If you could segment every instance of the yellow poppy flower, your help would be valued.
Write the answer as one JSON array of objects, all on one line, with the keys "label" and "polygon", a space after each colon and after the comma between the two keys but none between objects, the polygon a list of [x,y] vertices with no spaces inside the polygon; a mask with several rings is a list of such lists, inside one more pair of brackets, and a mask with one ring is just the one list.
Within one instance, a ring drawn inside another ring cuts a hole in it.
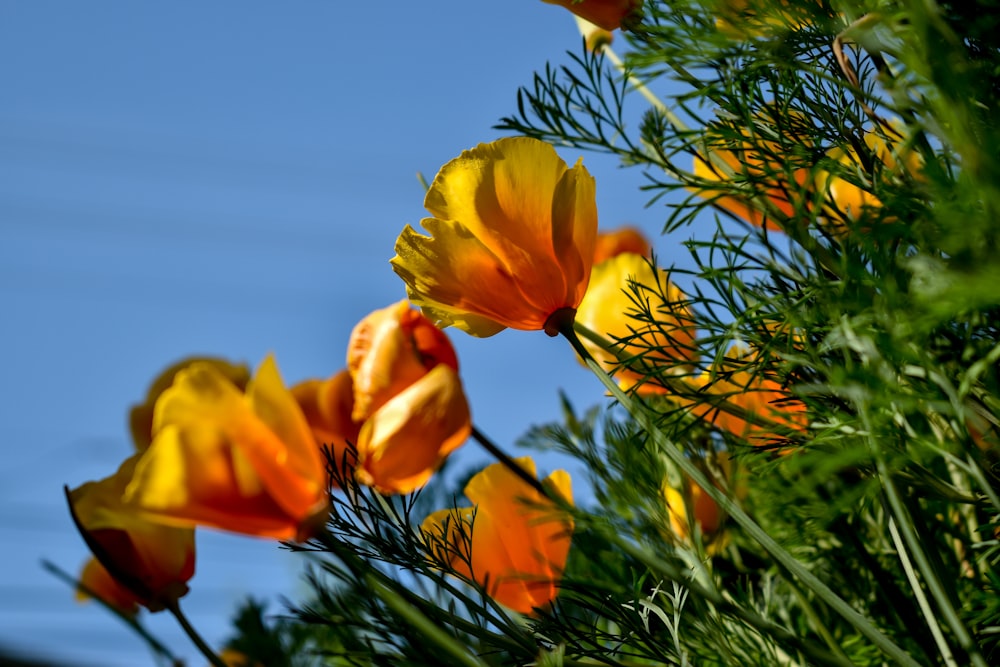
[{"label": "yellow poppy flower", "polygon": [[[716,27],[723,33],[731,37],[747,39],[774,35],[787,31],[799,29],[809,21],[811,17],[805,6],[794,6],[783,0],[762,2],[761,0],[720,0],[716,4],[716,10],[719,16],[716,21]],[[816,2],[815,12],[820,9],[820,3]]]},{"label": "yellow poppy flower", "polygon": [[593,263],[595,266],[608,259],[625,252],[633,253],[645,257],[649,257],[652,249],[651,244],[639,230],[630,226],[625,226],[615,230],[597,233]]},{"label": "yellow poppy flower", "polygon": [[561,6],[567,9],[577,16],[606,30],[611,31],[619,28],[630,20],[636,19],[642,5],[642,0],[543,0],[544,2]]},{"label": "yellow poppy flower", "polygon": [[[819,220],[834,234],[847,233],[846,221],[859,221],[866,213],[866,209],[876,210],[882,206],[882,202],[871,191],[873,184],[864,189],[840,176],[834,176],[825,171],[820,171],[817,178],[817,187],[826,193],[826,215]],[[863,138],[871,160],[877,166],[873,171],[874,176],[882,179],[921,178],[922,161],[919,155],[907,147],[900,147],[904,129],[901,123],[895,122],[882,133],[865,132]],[[862,161],[853,147],[837,147],[828,152],[827,156],[846,167],[857,171],[862,182],[871,182],[872,176],[860,173]]]},{"label": "yellow poppy flower", "polygon": [[[685,543],[690,543],[692,527],[696,528],[699,537],[708,555],[714,555],[723,549],[728,542],[727,535],[724,529],[727,515],[703,488],[685,475],[683,483],[673,487],[669,482],[665,482],[662,489],[672,539]],[[729,483],[729,493],[742,500],[746,494],[746,488],[738,479],[734,485],[731,461],[726,455],[713,455],[714,469]],[[705,462],[700,462],[700,466],[705,469]],[[692,517],[689,521],[689,510]],[[723,488],[717,483],[717,488]]]},{"label": "yellow poppy flower", "polygon": [[[679,372],[689,372],[697,354],[694,346],[695,332],[694,325],[683,302],[685,297],[669,280],[665,271],[654,269],[645,257],[625,251],[595,266],[588,291],[577,312],[577,322],[613,341],[620,338],[633,338],[622,350],[627,357],[641,357],[641,364],[667,366]],[[629,317],[628,313],[639,312],[628,284],[630,280],[646,287],[642,292],[658,322],[657,327]],[[583,337],[582,342],[594,358],[611,370],[620,366],[614,353]],[[615,375],[625,390],[645,379],[641,373],[622,367]],[[636,389],[641,392],[663,392],[663,388],[653,383],[642,383]]]},{"label": "yellow poppy flower", "polygon": [[[125,461],[114,475],[99,481],[86,483],[70,492],[69,501],[77,525],[100,566],[87,564],[82,577],[82,582],[111,604],[132,608],[138,602],[153,611],[161,610],[187,593],[187,581],[193,576],[195,559],[194,532],[191,528],[177,528],[149,521],[122,502],[123,493],[133,477],[135,466],[140,455],[136,454]],[[108,583],[111,578],[120,588]]]},{"label": "yellow poppy flower", "polygon": [[244,393],[212,364],[194,363],[177,373],[172,386],[162,393],[155,407],[152,442],[137,463],[134,478],[125,491],[125,502],[156,520],[182,526],[204,525],[240,533],[282,539],[305,538],[326,505],[327,479],[323,457],[299,406],[283,383],[273,358],[267,357]]},{"label": "yellow poppy flower", "polygon": [[454,326],[476,336],[491,336],[506,327],[524,330],[545,330],[555,336],[550,317],[555,313],[572,312],[583,298],[590,275],[597,224],[594,180],[579,162],[570,170],[549,144],[529,137],[505,138],[467,151],[441,168],[427,194],[424,205],[433,217],[423,219],[421,225],[430,235],[426,237],[407,225],[396,242],[392,268],[406,282],[409,299],[439,326]]},{"label": "yellow poppy flower", "polygon": [[577,27],[584,39],[586,50],[596,53],[600,53],[604,47],[610,45],[613,40],[613,32],[596,25],[579,16],[575,16]]},{"label": "yellow poppy flower", "polygon": [[404,301],[369,314],[354,328],[348,346],[348,368],[353,379],[354,395],[353,420],[363,423],[357,440],[358,458],[356,473],[358,480],[385,493],[407,493],[424,485],[443,460],[466,440],[471,430],[470,412],[457,371],[457,359],[448,337],[427,318]]},{"label": "yellow poppy flower", "polygon": [[154,406],[159,397],[173,382],[174,378],[179,371],[196,362],[207,363],[212,365],[239,388],[244,389],[250,378],[250,369],[244,364],[234,364],[225,359],[209,357],[189,357],[174,363],[159,374],[150,385],[145,400],[131,408],[129,416],[130,428],[136,450],[141,451],[145,450],[151,442]]},{"label": "yellow poppy flower", "polygon": [[227,667],[262,667],[261,663],[252,661],[247,655],[233,648],[225,648],[217,655]]},{"label": "yellow poppy flower", "polygon": [[[551,602],[557,594],[557,589],[569,552],[573,527],[572,519],[503,465],[499,463],[489,466],[474,476],[465,488],[465,493],[475,507],[444,510],[430,514],[421,527],[434,558],[459,574],[484,586],[487,594],[500,603],[520,613],[528,613]],[[569,474],[559,469],[542,482],[571,502],[573,496]],[[529,456],[515,461],[531,475],[536,475],[535,464]]]},{"label": "yellow poppy flower", "polygon": [[[712,535],[721,527],[722,513],[716,502],[698,484],[688,483],[685,489],[688,496],[686,500],[692,508],[695,523],[703,535]],[[664,498],[668,509],[670,525],[674,534],[680,538],[685,539],[689,537],[690,532],[684,495],[676,489],[668,486],[663,489]]]}]

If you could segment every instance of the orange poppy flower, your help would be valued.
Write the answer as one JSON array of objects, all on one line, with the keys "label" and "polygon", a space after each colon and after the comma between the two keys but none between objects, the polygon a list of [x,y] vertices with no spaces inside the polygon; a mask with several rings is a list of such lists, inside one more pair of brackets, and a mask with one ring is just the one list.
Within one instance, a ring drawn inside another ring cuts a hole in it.
[{"label": "orange poppy flower", "polygon": [[96,482],[87,482],[69,493],[69,501],[75,522],[99,564],[86,564],[81,581],[108,602],[125,610],[134,610],[136,603],[144,605],[151,611],[160,611],[188,592],[187,581],[193,576],[195,563],[194,531],[189,528],[178,528],[148,521],[122,502],[123,493],[132,478],[139,454],[126,460],[114,475]]},{"label": "orange poppy flower", "polygon": [[[742,141],[728,141],[715,136],[710,132],[706,137],[707,156],[694,158],[693,175],[708,182],[733,182],[745,184],[748,195],[760,194],[785,217],[794,217],[797,204],[804,195],[804,186],[809,179],[810,170],[805,167],[793,169],[790,180],[785,167],[788,149],[775,140]],[[691,188],[705,198],[712,199],[717,205],[757,226],[773,231],[782,231],[782,219],[776,220],[764,213],[748,198],[733,194],[731,190],[713,188],[710,184]],[[788,116],[790,128],[786,131],[795,132],[794,125],[806,122],[797,115]],[[750,130],[744,129],[744,136],[750,137]],[[801,132],[804,141],[808,134]]]},{"label": "orange poppy flower", "polygon": [[454,326],[476,336],[491,336],[506,327],[524,330],[545,330],[554,336],[557,332],[549,320],[554,313],[572,312],[583,298],[589,279],[597,225],[594,180],[580,163],[569,169],[551,145],[530,137],[505,138],[467,150],[440,169],[427,194],[424,205],[433,216],[420,222],[430,235],[426,237],[407,225],[396,242],[392,268],[406,282],[409,299],[439,326]]},{"label": "orange poppy flower", "polygon": [[262,667],[261,663],[253,661],[245,654],[233,648],[224,648],[218,655],[221,661],[228,667]]},{"label": "orange poppy flower", "polygon": [[593,264],[596,265],[617,255],[627,252],[646,257],[650,256],[652,248],[650,243],[642,233],[634,227],[626,226],[607,232],[598,232],[596,239]]},{"label": "orange poppy flower", "polygon": [[[557,586],[563,572],[570,548],[573,520],[502,464],[496,462],[475,475],[466,486],[465,493],[475,507],[444,510],[431,514],[421,526],[434,558],[462,576],[479,583],[494,600],[520,613],[528,613],[551,602],[558,593]],[[572,492],[569,474],[559,469],[542,482],[571,502]],[[529,456],[515,459],[520,466],[532,475],[536,474],[535,464]]]},{"label": "orange poppy flower", "polygon": [[638,14],[642,5],[642,0],[542,0],[549,4],[559,5],[567,9],[577,16],[609,31],[620,28],[624,22]]},{"label": "orange poppy flower", "polygon": [[212,364],[197,362],[176,373],[172,386],[163,392],[155,405],[152,442],[137,462],[134,477],[125,491],[125,502],[154,520],[182,526],[204,525],[245,534],[282,539],[305,539],[326,506],[327,480],[323,458],[299,405],[283,383],[273,357],[267,357],[244,392]]},{"label": "orange poppy flower", "polygon": [[349,443],[357,445],[361,424],[351,419],[354,406],[354,388],[349,371],[345,369],[325,380],[311,379],[298,383],[291,388],[291,394],[298,403],[315,439],[317,446],[329,448],[332,460],[339,465],[345,461],[345,454]]},{"label": "orange poppy flower", "polygon": [[668,509],[670,525],[674,535],[682,539],[688,538],[690,533],[689,522],[687,516],[687,503],[691,507],[695,523],[703,535],[712,535],[720,528],[723,516],[718,504],[697,484],[689,483],[685,485],[686,499],[680,491],[668,486],[663,488],[664,498]]},{"label": "orange poppy flower", "polygon": [[[694,346],[695,332],[694,325],[683,302],[685,297],[668,279],[665,271],[654,269],[646,258],[631,252],[623,252],[595,266],[588,291],[577,312],[577,321],[582,325],[615,341],[622,338],[632,339],[621,349],[627,357],[641,358],[641,364],[666,366],[683,373],[690,372],[692,362],[698,357]],[[644,375],[620,365],[615,353],[583,337],[582,342],[594,358],[611,370],[617,368],[616,376],[626,390],[638,383],[637,391],[662,393],[662,387],[653,383],[643,383]],[[629,284],[631,280],[642,287],[642,298],[646,299],[658,322],[656,326],[627,315],[640,312]]]},{"label": "orange poppy flower", "polygon": [[[753,444],[762,445],[788,437],[783,433],[776,433],[773,425],[794,433],[802,433],[808,428],[808,419],[805,404],[795,398],[778,382],[770,378],[760,377],[745,368],[746,364],[737,354],[728,358],[723,367],[724,374],[705,372],[699,382],[699,391],[706,397],[692,408],[693,413],[712,422],[715,426]],[[751,420],[719,408],[721,402],[740,408]],[[771,423],[753,423],[752,418],[759,418]]]},{"label": "orange poppy flower", "polygon": [[403,301],[371,313],[356,326],[349,341],[347,358],[354,389],[353,420],[363,423],[357,440],[358,458],[356,473],[358,480],[385,493],[407,493],[424,485],[446,456],[463,444],[471,431],[470,412],[457,371],[457,359],[448,337],[426,317]]},{"label": "orange poppy flower", "polygon": [[133,616],[138,613],[140,601],[138,597],[117,581],[95,557],[90,557],[82,568],[79,579],[81,586],[87,588],[85,592],[83,588],[77,590],[76,599],[82,603],[91,599],[91,594],[126,615]]}]

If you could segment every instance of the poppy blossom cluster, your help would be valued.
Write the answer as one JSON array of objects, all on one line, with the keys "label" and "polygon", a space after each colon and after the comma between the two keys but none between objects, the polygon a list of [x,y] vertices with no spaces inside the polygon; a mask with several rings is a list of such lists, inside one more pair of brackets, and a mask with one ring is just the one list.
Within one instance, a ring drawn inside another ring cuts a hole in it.
[{"label": "poppy blossom cluster", "polygon": [[[187,582],[194,574],[194,527],[207,527],[266,538],[305,540],[325,522],[330,485],[323,448],[329,448],[333,462],[349,463],[360,481],[390,493],[408,492],[424,484],[446,455],[464,442],[471,427],[468,407],[457,373],[457,359],[446,335],[404,301],[366,316],[352,334],[347,369],[325,380],[311,379],[287,389],[272,356],[267,357],[251,378],[247,368],[218,359],[194,358],[172,365],[153,382],[144,402],[131,409],[130,422],[136,450],[110,478],[84,484],[69,493],[70,506],[77,523],[95,558],[83,568],[82,588],[131,614],[140,604],[154,611],[169,607],[187,592]],[[357,470],[350,452],[357,445]]]}]

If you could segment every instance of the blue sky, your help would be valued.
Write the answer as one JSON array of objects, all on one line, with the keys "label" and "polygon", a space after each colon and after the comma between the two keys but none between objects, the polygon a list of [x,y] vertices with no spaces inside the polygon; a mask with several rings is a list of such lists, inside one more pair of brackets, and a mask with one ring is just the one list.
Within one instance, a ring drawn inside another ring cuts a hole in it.
[{"label": "blue sky", "polygon": [[[184,355],[212,353],[255,364],[273,351],[287,382],[331,374],[343,366],[347,336],[359,318],[404,296],[404,287],[387,265],[399,230],[424,216],[418,170],[430,176],[464,149],[500,136],[491,126],[515,110],[515,92],[547,63],[564,64],[580,42],[570,13],[542,2],[493,3],[446,0],[430,3],[187,1],[164,3],[0,0],[0,341],[6,357],[0,385],[5,460],[0,468],[0,511],[5,549],[0,552],[0,644],[76,665],[127,666],[150,664],[149,653],[117,621],[93,605],[78,606],[67,588],[40,568],[43,557],[75,574],[87,554],[66,513],[61,488],[111,474],[129,450],[125,415],[160,369]],[[508,448],[528,426],[557,418],[561,389],[582,407],[602,400],[602,389],[575,361],[566,343],[540,334],[508,331],[483,341],[452,332],[476,424]],[[267,541],[200,531],[198,569],[184,607],[212,643],[222,642],[233,606],[248,593],[277,602],[302,592],[296,558]],[[607,156],[582,154],[597,182],[601,223],[606,229],[633,222],[655,237],[666,214],[661,204],[647,210],[641,172],[621,169]],[[194,666],[203,662],[167,616],[148,617],[151,628]],[[661,263],[684,262],[687,252],[659,241]],[[458,455],[465,464],[486,459],[471,442]],[[582,153],[562,150],[571,162]]]}]

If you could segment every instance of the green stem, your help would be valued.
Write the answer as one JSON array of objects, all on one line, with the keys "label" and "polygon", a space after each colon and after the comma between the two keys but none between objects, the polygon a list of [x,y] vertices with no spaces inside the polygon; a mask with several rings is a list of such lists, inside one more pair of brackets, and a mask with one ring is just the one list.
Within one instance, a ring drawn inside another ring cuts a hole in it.
[{"label": "green stem", "polygon": [[[865,408],[861,406],[859,412],[868,435],[868,441],[889,507],[896,521],[898,530],[939,610],[960,646],[967,652],[972,664],[978,667],[988,667],[986,662],[974,640],[950,600],[942,582],[935,572],[917,536],[912,519],[899,494],[881,447],[873,434],[871,421]],[[900,551],[900,556],[905,558],[905,552]]]},{"label": "green stem", "polygon": [[213,650],[204,640],[191,624],[180,608],[179,601],[174,600],[165,607],[176,619],[181,627],[201,653],[209,662],[214,667],[229,667]]},{"label": "green stem", "polygon": [[683,121],[658,97],[650,91],[643,81],[628,71],[620,57],[607,45],[602,48],[602,54],[606,56],[622,74],[627,81],[655,108],[669,121],[676,131],[681,132],[690,130]]},{"label": "green stem", "polygon": [[516,475],[533,489],[544,497],[552,497],[552,491],[548,490],[537,478],[526,470],[511,457],[504,452],[474,425],[471,434],[476,441],[499,462]]},{"label": "green stem", "polygon": [[611,394],[647,432],[660,449],[711,498],[753,539],[759,543],[776,561],[865,636],[900,665],[919,667],[918,663],[900,647],[814,575],[782,547],[741,509],[737,503],[714,485],[658,428],[653,417],[645,406],[624,393],[607,373],[590,355],[579,339],[571,323],[559,330]]},{"label": "green stem", "polygon": [[894,520],[889,517],[888,526],[892,540],[907,579],[931,633],[933,639],[947,667],[957,667],[957,663],[945,639],[938,623],[936,617],[918,580]]},{"label": "green stem", "polygon": [[147,643],[152,651],[166,659],[172,664],[179,664],[179,661],[169,649],[146,629],[135,617],[125,613],[121,610],[107,602],[95,592],[51,562],[43,559],[41,563],[43,568],[64,582],[81,591],[119,619]]},{"label": "green stem", "polygon": [[[687,395],[695,393],[707,400],[712,400],[712,408],[732,415],[748,423],[765,429],[777,435],[795,435],[795,431],[786,425],[778,423],[763,416],[756,412],[751,412],[729,401],[724,397],[717,396],[699,391],[682,377],[665,376],[657,376],[657,380],[679,395]],[[574,323],[573,328],[575,332],[614,355],[620,363],[628,363],[630,357],[611,343],[608,339],[579,323]],[[581,358],[587,359],[581,354]]]},{"label": "green stem", "polygon": [[488,667],[488,665],[466,652],[462,646],[436,625],[414,606],[410,604],[395,592],[381,583],[374,577],[369,574],[364,576],[367,584],[389,608],[405,620],[426,638],[448,653],[454,661],[448,664],[460,665],[467,667]]}]

